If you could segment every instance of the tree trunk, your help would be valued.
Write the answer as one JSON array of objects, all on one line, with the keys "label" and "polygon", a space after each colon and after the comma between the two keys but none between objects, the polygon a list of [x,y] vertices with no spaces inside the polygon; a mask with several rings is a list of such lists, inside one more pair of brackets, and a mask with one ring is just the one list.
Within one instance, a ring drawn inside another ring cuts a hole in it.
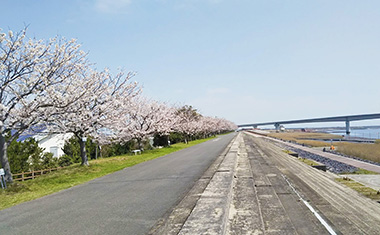
[{"label": "tree trunk", "polygon": [[142,140],[139,138],[137,139],[138,143],[138,147],[141,151],[142,147],[141,145],[143,144],[141,144]]},{"label": "tree trunk", "polygon": [[1,132],[0,137],[0,156],[2,167],[3,169],[4,167],[5,175],[5,180],[8,182],[13,182],[13,179],[10,167],[9,161],[7,155],[7,149],[8,145],[5,139],[4,133],[3,135]]},{"label": "tree trunk", "polygon": [[96,145],[95,152],[95,159],[99,158],[98,157],[98,145]]},{"label": "tree trunk", "polygon": [[81,159],[82,161],[81,165],[89,166],[88,159],[86,151],[86,146],[85,148],[86,140],[85,142],[84,138],[80,138],[79,141],[80,145]]}]

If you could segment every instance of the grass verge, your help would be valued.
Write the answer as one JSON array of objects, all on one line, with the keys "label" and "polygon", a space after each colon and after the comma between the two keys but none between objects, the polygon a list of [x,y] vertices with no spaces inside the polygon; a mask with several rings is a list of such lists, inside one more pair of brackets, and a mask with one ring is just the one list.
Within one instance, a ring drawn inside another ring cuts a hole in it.
[{"label": "grass verge", "polygon": [[187,148],[214,138],[214,137],[211,138],[192,141],[187,144],[179,143],[170,146],[172,147],[144,151],[141,155],[125,155],[95,160],[91,160],[89,168],[78,164],[75,164],[61,170],[44,175],[32,180],[21,182],[16,182],[12,184],[5,190],[0,190],[0,210],[28,201],[36,199],[86,182],[91,180],[120,170],[147,161]]},{"label": "grass verge", "polygon": [[298,154],[289,150],[284,150],[282,151],[290,155],[297,154],[297,160],[298,160],[306,164],[306,165],[313,166],[317,166],[321,165],[321,164],[317,162],[307,158],[299,157],[298,158]]},{"label": "grass verge", "polygon": [[378,143],[373,144],[361,143],[335,143],[333,144],[337,146],[337,151],[347,155],[354,156],[364,159],[370,160],[376,162],[380,162],[380,144]]},{"label": "grass verge", "polygon": [[287,132],[273,133],[269,133],[268,136],[278,138],[285,139],[283,140],[295,141],[305,139],[305,140],[310,139],[324,139],[328,140],[333,139],[340,139],[343,137],[342,136],[325,133],[309,132]]},{"label": "grass verge", "polygon": [[379,173],[367,170],[360,168],[359,169],[353,172],[346,172],[340,173],[341,175],[348,174],[361,174],[364,175],[362,174],[366,175],[365,174],[369,175],[367,174],[372,175],[378,175]]},{"label": "grass verge", "polygon": [[312,160],[305,158],[298,158],[298,160],[310,166],[317,166],[321,165],[321,164]]},{"label": "grass verge", "polygon": [[337,178],[336,181],[345,185],[353,189],[363,195],[371,199],[378,201],[380,201],[380,192],[368,187],[364,186],[364,185],[357,182],[348,178]]}]

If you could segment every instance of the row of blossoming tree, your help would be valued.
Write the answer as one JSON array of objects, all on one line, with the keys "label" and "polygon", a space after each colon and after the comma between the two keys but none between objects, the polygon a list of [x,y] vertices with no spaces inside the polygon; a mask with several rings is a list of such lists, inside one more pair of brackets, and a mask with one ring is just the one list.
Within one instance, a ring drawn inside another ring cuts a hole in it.
[{"label": "row of blossoming tree", "polygon": [[178,132],[187,137],[200,133],[204,134],[217,133],[224,130],[232,130],[236,128],[234,124],[226,120],[218,118],[204,117],[199,114],[190,106],[185,106],[181,108],[171,106],[165,103],[145,98],[141,95],[141,89],[136,82],[130,81],[134,74],[121,71],[114,75],[107,69],[100,71],[93,69],[93,65],[88,61],[87,54],[80,49],[80,45],[74,39],[70,40],[60,37],[56,37],[47,41],[34,39],[26,37],[26,29],[16,33],[10,31],[6,33],[0,32],[0,152],[1,165],[5,170],[5,177],[7,181],[12,181],[11,170],[7,155],[7,147],[22,134],[44,130],[50,133],[73,133],[80,143],[82,165],[88,165],[88,160],[85,148],[85,138],[90,136],[100,144],[115,143],[122,143],[135,139],[141,146],[141,141],[150,136],[156,134],[164,136],[172,132]]}]

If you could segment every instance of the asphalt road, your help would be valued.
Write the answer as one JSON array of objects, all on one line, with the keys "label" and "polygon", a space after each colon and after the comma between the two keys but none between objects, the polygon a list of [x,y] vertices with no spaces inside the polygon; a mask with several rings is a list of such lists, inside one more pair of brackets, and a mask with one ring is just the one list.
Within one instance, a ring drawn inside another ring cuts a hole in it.
[{"label": "asphalt road", "polygon": [[84,184],[29,202],[0,211],[0,234],[139,234],[146,234],[155,223],[180,201],[207,169],[225,149],[235,134],[229,134],[148,162],[142,163],[107,176],[99,178]]}]

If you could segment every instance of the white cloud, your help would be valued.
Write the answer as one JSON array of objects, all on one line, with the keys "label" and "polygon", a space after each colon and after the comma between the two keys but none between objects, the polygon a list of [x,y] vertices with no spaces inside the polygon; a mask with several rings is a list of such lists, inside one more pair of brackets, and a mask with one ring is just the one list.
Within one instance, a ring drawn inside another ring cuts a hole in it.
[{"label": "white cloud", "polygon": [[95,5],[95,7],[98,11],[106,13],[118,13],[122,12],[131,4],[131,0],[96,0]]}]

